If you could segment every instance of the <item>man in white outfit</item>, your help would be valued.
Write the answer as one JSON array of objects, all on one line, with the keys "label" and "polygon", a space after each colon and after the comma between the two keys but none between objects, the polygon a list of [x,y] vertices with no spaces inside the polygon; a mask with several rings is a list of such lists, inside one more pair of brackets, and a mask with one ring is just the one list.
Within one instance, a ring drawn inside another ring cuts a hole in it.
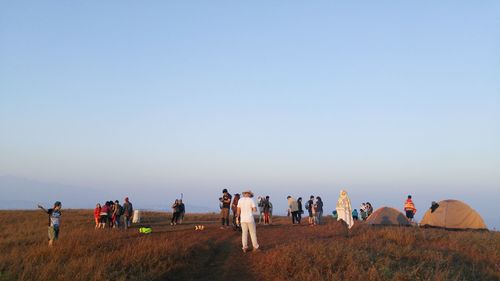
[{"label": "man in white outfit", "polygon": [[253,251],[258,251],[259,247],[257,240],[255,220],[254,219],[253,212],[257,211],[255,203],[253,199],[252,200],[253,194],[250,190],[242,192],[243,197],[238,201],[237,208],[237,217],[239,217],[242,230],[242,246],[243,252],[248,252],[248,232],[249,232],[253,247]]}]

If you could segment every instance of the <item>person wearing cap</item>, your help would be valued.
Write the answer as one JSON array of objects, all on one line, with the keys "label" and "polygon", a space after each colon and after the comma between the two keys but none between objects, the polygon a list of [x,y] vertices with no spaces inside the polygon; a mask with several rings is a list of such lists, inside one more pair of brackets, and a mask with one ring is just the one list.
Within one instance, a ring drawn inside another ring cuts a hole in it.
[{"label": "person wearing cap", "polygon": [[128,197],[125,197],[125,201],[123,205],[124,224],[124,228],[126,229],[130,227],[133,214],[133,206]]},{"label": "person wearing cap", "polygon": [[61,209],[62,205],[60,201],[56,201],[53,208],[49,209],[45,209],[43,206],[39,205],[37,207],[41,209],[48,214],[49,219],[48,222],[48,237],[49,241],[48,244],[49,246],[53,246],[54,241],[58,239],[61,213]]},{"label": "person wearing cap", "polygon": [[253,193],[249,190],[241,193],[243,197],[239,199],[237,206],[237,217],[240,217],[239,222],[241,226],[242,230],[242,249],[244,253],[248,251],[248,233],[250,233],[250,237],[252,242],[253,251],[259,251],[259,245],[257,239],[256,227],[255,220],[253,214],[257,209],[254,200],[252,199]]},{"label": "person wearing cap", "polygon": [[230,209],[232,196],[229,194],[227,189],[223,189],[223,194],[221,198],[220,197],[221,207],[221,223],[222,221],[221,229],[224,229],[225,223],[228,228],[229,226],[229,211]]}]

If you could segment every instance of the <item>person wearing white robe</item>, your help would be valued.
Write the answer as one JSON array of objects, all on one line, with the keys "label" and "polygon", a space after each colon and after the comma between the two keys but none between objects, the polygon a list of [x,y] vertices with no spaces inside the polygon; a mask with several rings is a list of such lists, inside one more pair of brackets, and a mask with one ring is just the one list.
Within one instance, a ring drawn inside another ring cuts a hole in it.
[{"label": "person wearing white robe", "polygon": [[346,237],[348,234],[348,229],[352,228],[353,224],[354,226],[354,221],[352,215],[352,208],[351,203],[346,191],[341,189],[339,198],[337,202],[336,209],[338,216],[337,220],[339,221],[342,220],[345,224],[347,226],[346,231]]}]

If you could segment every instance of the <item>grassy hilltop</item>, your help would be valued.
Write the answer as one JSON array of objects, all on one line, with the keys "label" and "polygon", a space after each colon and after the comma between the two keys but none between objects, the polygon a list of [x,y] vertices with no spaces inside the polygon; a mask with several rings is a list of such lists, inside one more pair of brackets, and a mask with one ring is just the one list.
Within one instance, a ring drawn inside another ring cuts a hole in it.
[{"label": "grassy hilltop", "polygon": [[[340,224],[327,218],[326,224],[316,227],[292,226],[287,218],[275,218],[273,226],[258,226],[257,231],[261,252],[244,254],[241,250],[241,235],[229,229],[219,230],[218,216],[213,214],[199,215],[187,215],[185,224],[172,227],[164,213],[146,212],[143,216],[143,224],[152,226],[153,234],[140,234],[136,227],[128,230],[94,230],[92,210],[64,210],[59,242],[52,248],[47,247],[47,217],[42,211],[0,211],[0,280],[330,280],[500,280],[500,232],[453,232],[435,229],[405,228],[384,228],[370,227],[361,223],[355,225],[349,238],[344,237]],[[205,224],[205,231],[194,231],[194,224]]]}]

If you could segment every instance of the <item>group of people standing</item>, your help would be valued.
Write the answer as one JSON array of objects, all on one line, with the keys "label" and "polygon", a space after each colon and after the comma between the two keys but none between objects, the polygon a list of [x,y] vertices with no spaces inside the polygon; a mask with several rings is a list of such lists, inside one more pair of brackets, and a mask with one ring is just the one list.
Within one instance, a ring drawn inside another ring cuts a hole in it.
[{"label": "group of people standing", "polygon": [[367,203],[362,203],[360,207],[360,212],[358,213],[357,209],[355,209],[353,210],[352,215],[354,220],[359,220],[363,221],[367,219],[373,212],[373,207],[370,202],[365,202]]},{"label": "group of people standing", "polygon": [[182,200],[183,199],[176,199],[174,203],[173,203],[171,207],[172,209],[172,214],[171,225],[183,224],[182,223],[184,218],[185,212],[185,206]]},{"label": "group of people standing", "polygon": [[[221,211],[222,230],[229,225],[229,219],[230,209],[233,213],[233,224],[242,228],[242,246],[243,252],[248,252],[248,233],[252,241],[253,251],[259,251],[255,221],[253,213],[257,212],[257,206],[259,207],[259,212],[263,218],[265,224],[271,224],[272,206],[269,196],[258,198],[258,206],[253,199],[253,193],[249,190],[242,192],[242,197],[237,192],[233,198],[227,189],[223,189],[223,195],[219,198]],[[127,196],[122,206],[118,200],[108,201],[102,206],[98,203],[94,210],[95,228],[130,228],[133,212],[133,207]],[[352,210],[351,203],[346,191],[341,190],[333,216],[345,226],[347,237],[350,229],[354,224],[354,220],[358,220],[358,214],[356,209]],[[49,246],[52,246],[54,241],[58,239],[62,205],[60,201],[56,201],[53,208],[47,209],[40,205],[37,206],[49,215],[48,230]],[[304,207],[308,211],[309,219],[309,225],[317,225],[322,223],[323,203],[321,197],[311,195]],[[296,200],[288,195],[288,211],[292,218],[292,224],[300,224],[303,211],[302,198],[300,197]],[[185,211],[185,206],[181,199],[176,199],[172,207],[173,215],[171,225],[182,223]],[[412,221],[416,210],[411,194],[407,196],[404,207],[408,220]],[[361,205],[361,219],[366,220],[373,211],[372,205],[367,201]],[[123,217],[123,224],[120,222]]]},{"label": "group of people standing", "polygon": [[102,228],[122,228],[122,227],[126,229],[130,227],[133,214],[133,205],[126,196],[125,201],[122,206],[118,200],[105,202],[103,205],[97,203],[94,211],[95,229]]},{"label": "group of people standing", "polygon": [[257,199],[257,204],[259,211],[259,224],[264,223],[264,225],[268,225],[272,224],[272,214],[273,206],[270,200],[270,196],[262,197],[260,195]]},{"label": "group of people standing", "polygon": [[230,210],[233,214],[233,229],[237,229],[240,228],[242,232],[242,249],[244,253],[249,251],[248,240],[249,233],[252,244],[253,251],[259,251],[259,245],[257,239],[256,225],[253,213],[257,212],[257,206],[259,207],[260,217],[264,219],[264,224],[271,224],[272,206],[269,196],[258,198],[258,205],[256,205],[253,199],[252,199],[254,195],[252,191],[248,190],[242,192],[241,197],[239,193],[234,194],[234,199],[227,189],[223,189],[221,198],[219,196],[219,203],[221,218],[221,229],[226,229],[229,225],[229,220]]},{"label": "group of people standing", "polygon": [[308,225],[313,226],[318,225],[322,223],[323,209],[323,202],[321,198],[322,197],[311,195],[309,199],[304,206],[302,201],[302,197],[300,197],[296,200],[291,196],[287,196],[288,208],[288,216],[291,216],[292,224],[301,224],[302,216],[304,213],[304,207],[308,212]]},{"label": "group of people standing", "polygon": [[305,208],[308,212],[308,222],[310,226],[318,225],[322,223],[323,209],[323,202],[320,196],[315,197],[311,195],[309,200],[305,203]]},{"label": "group of people standing", "polygon": [[[229,219],[231,211],[232,213],[232,221],[233,229],[236,229],[240,227],[237,222],[238,218],[237,211],[238,201],[242,198],[239,193],[235,193],[234,197],[229,193],[227,189],[222,189],[222,195],[219,199],[219,203],[221,219],[221,229],[229,228]],[[257,199],[257,203],[256,208],[258,208],[259,217],[258,222],[260,224],[268,225],[272,224],[272,216],[273,206],[270,200],[270,196],[261,197],[260,195]]]}]

